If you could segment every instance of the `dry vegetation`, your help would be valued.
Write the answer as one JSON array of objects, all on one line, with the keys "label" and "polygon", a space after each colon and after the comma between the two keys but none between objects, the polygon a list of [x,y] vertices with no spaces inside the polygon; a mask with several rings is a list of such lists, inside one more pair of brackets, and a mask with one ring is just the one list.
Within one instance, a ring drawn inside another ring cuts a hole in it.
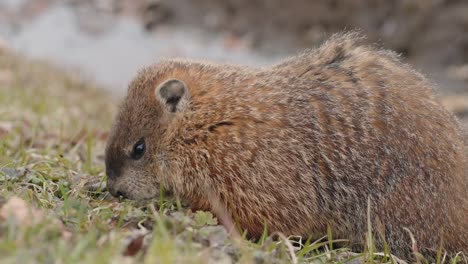
[{"label": "dry vegetation", "polygon": [[[191,212],[176,200],[163,197],[143,206],[129,201],[119,201],[109,196],[105,189],[105,179],[102,153],[116,104],[115,99],[76,76],[65,74],[42,63],[36,62],[32,63],[0,50],[0,262],[5,263],[174,263],[291,263],[344,263],[346,259],[363,259],[378,263],[397,263],[397,259],[367,253],[353,254],[346,248],[334,249],[330,241],[332,237],[331,232],[320,241],[301,241],[302,245],[284,238],[274,241],[266,235],[257,242],[233,239],[209,212]],[[372,238],[368,242],[372,253]]]}]

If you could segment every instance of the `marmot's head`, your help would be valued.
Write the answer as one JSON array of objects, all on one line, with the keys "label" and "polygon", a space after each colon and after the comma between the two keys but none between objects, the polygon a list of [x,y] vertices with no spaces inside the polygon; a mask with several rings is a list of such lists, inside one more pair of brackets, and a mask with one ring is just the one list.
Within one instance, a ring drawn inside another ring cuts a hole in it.
[{"label": "marmot's head", "polygon": [[167,154],[171,139],[171,132],[166,129],[175,116],[185,111],[189,104],[190,97],[187,87],[183,81],[176,79],[160,79],[157,73],[151,72],[154,68],[143,72],[133,81],[128,90],[128,94],[123,103],[114,124],[107,144],[105,161],[107,178],[107,187],[111,194],[118,197],[122,196],[130,199],[141,200],[153,198],[159,195],[160,187],[168,189],[166,177],[169,173],[169,163]]}]

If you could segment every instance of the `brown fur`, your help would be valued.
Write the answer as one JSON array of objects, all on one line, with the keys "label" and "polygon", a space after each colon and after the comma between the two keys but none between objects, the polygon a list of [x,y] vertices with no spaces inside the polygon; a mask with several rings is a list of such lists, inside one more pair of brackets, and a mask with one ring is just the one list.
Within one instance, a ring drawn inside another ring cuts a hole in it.
[{"label": "brown fur", "polygon": [[[185,60],[167,60],[143,70],[131,84],[112,131],[106,152],[106,166],[110,192],[139,200],[159,195],[160,186],[189,201],[194,209],[211,210],[206,190],[211,190],[239,223],[253,237],[260,236],[266,223],[270,231],[316,238],[325,234],[329,224],[337,237],[350,239],[352,243],[363,243],[366,228],[366,212],[368,197],[372,204],[372,219],[377,218],[384,224],[386,240],[396,255],[408,257],[411,251],[410,238],[404,228],[408,228],[416,238],[421,252],[433,257],[443,238],[445,249],[451,253],[468,250],[468,227],[467,178],[464,173],[466,161],[458,122],[434,98],[431,85],[423,76],[404,64],[392,53],[360,45],[355,33],[335,36],[318,49],[309,51],[268,68],[253,68]],[[188,90],[172,113],[158,93],[168,79],[182,80]],[[148,150],[140,160],[132,160],[128,156],[134,144],[144,136]]]}]

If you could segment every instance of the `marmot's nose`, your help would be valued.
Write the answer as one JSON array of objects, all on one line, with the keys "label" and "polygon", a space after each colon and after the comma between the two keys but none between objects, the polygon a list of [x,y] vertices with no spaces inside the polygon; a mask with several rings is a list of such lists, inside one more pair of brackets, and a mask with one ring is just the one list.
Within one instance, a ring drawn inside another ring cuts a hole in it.
[{"label": "marmot's nose", "polygon": [[126,198],[127,198],[127,196],[125,192],[121,190],[116,189],[112,187],[109,187],[108,190],[112,196],[116,197],[117,198],[121,198],[119,197]]},{"label": "marmot's nose", "polygon": [[117,191],[115,197],[120,198],[120,197],[126,199],[127,197],[126,193],[122,191]]}]

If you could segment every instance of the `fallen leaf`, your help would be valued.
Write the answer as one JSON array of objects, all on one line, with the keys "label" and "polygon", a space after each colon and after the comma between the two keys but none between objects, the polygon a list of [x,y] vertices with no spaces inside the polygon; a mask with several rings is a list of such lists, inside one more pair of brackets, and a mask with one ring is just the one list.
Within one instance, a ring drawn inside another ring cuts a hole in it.
[{"label": "fallen leaf", "polygon": [[2,207],[0,210],[0,219],[6,220],[11,219],[19,226],[24,227],[30,227],[47,220],[48,224],[46,227],[64,229],[62,222],[57,219],[48,217],[41,211],[29,205],[22,199],[14,196],[9,199]]},{"label": "fallen leaf", "polygon": [[145,251],[148,245],[148,240],[144,240],[149,236],[149,232],[144,230],[134,230],[128,237],[127,239],[128,241],[123,254],[125,256],[134,256],[137,254],[141,251]]},{"label": "fallen leaf", "polygon": [[29,208],[25,201],[18,197],[12,197],[4,204],[0,211],[0,217],[5,220],[13,218],[19,225],[32,225],[32,220],[42,217],[42,214],[36,210]]},{"label": "fallen leaf", "polygon": [[124,253],[124,256],[135,256],[142,248],[145,235],[141,235],[130,241],[130,243],[128,244]]}]

